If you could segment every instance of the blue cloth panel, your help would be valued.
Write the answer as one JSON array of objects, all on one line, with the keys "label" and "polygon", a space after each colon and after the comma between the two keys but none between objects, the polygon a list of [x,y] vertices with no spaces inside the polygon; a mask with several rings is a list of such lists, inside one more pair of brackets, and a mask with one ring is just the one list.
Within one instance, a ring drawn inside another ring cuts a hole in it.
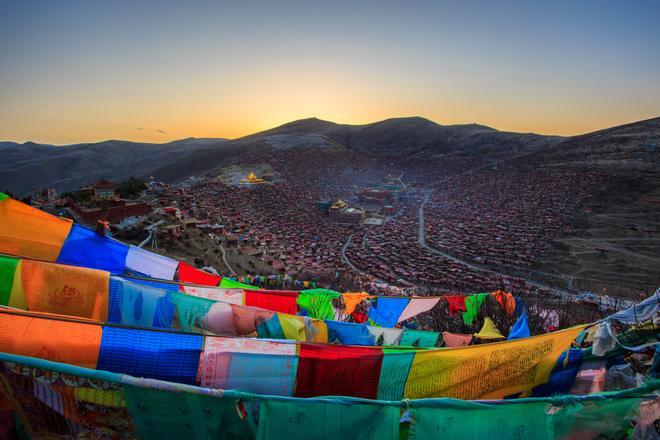
[{"label": "blue cloth panel", "polygon": [[92,230],[74,223],[57,259],[58,263],[78,266],[108,271],[114,274],[120,274],[124,273],[126,266],[126,258],[129,247],[125,244],[107,237],[101,236]]},{"label": "blue cloth panel", "polygon": [[102,337],[97,369],[126,374],[139,377],[152,378],[186,384],[195,384],[197,376],[199,361],[203,343],[203,336],[199,335],[169,333],[135,329],[128,329],[112,327],[104,327]]},{"label": "blue cloth panel", "polygon": [[248,390],[254,393],[269,395],[292,396],[298,361],[298,356],[272,355],[235,352],[231,354],[231,359],[225,384],[225,388],[230,389]]},{"label": "blue cloth panel", "polygon": [[112,276],[110,286],[109,309],[108,322],[148,328],[172,328],[175,306],[168,291],[161,289],[126,281]]},{"label": "blue cloth panel", "polygon": [[395,326],[398,322],[399,318],[408,304],[409,299],[405,298],[395,298],[379,297],[369,310],[368,315],[370,319],[380,326],[390,328]]},{"label": "blue cloth panel", "polygon": [[375,345],[375,340],[373,335],[369,331],[366,325],[326,320],[325,322],[328,328],[328,342],[331,343],[338,342],[344,345],[361,345],[370,346]]},{"label": "blue cloth panel", "polygon": [[[574,382],[576,376],[583,362],[583,352],[579,349],[570,349],[566,352],[562,353],[558,360],[556,365],[551,373],[548,383],[537,386],[532,391],[532,397],[546,397],[558,394],[568,394]],[[568,361],[566,361],[566,356],[568,352]]]},{"label": "blue cloth panel", "polygon": [[169,291],[180,292],[179,284],[175,283],[171,283],[160,281],[154,280],[150,280],[135,278],[126,279],[126,277],[122,277],[131,283],[138,284],[163,289]]}]

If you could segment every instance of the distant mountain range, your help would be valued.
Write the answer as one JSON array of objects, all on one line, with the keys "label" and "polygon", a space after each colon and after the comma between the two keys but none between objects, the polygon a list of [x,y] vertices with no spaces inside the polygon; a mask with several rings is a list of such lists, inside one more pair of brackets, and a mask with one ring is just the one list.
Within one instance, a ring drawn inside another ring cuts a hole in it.
[{"label": "distant mountain range", "polygon": [[660,117],[573,137],[546,136],[530,133],[504,132],[479,124],[456,125],[441,125],[420,117],[390,119],[365,125],[347,125],[311,118],[291,122],[272,129],[236,139],[187,138],[163,144],[141,143],[117,140],[61,146],[32,143],[0,142],[0,189],[22,194],[44,187],[52,187],[60,190],[73,189],[101,178],[120,180],[131,176],[146,177],[152,176],[167,181],[175,181],[239,161],[243,155],[266,149],[314,148],[345,149],[372,155],[435,157],[450,154],[465,156],[486,155],[498,159],[523,156],[541,165],[554,164],[605,167],[618,167],[639,160],[637,156],[645,151],[646,145],[653,142],[660,143]]}]

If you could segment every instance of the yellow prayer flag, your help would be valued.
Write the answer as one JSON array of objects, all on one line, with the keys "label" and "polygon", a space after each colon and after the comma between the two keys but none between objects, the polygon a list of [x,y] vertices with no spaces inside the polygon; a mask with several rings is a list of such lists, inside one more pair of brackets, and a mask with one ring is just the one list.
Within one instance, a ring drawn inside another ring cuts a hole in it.
[{"label": "yellow prayer flag", "polygon": [[286,339],[301,341],[306,341],[306,333],[305,324],[304,320],[300,317],[293,315],[285,314],[281,313],[277,313],[285,338]]},{"label": "yellow prayer flag", "polygon": [[488,340],[493,339],[503,339],[504,337],[498,330],[493,322],[489,317],[485,317],[483,326],[479,332],[474,334],[474,336],[480,339]]},{"label": "yellow prayer flag", "polygon": [[405,397],[409,399],[439,397],[448,397],[462,399],[501,399],[507,396],[520,393],[524,396],[529,395],[533,387],[548,381],[550,374],[562,352],[569,348],[572,342],[585,325],[581,325],[564,330],[534,337],[459,348],[421,351],[416,352],[405,386]]}]

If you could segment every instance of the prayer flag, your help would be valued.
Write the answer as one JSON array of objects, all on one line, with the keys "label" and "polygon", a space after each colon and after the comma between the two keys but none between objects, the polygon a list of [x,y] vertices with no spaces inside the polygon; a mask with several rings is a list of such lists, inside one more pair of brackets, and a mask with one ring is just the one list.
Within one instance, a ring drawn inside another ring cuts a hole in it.
[{"label": "prayer flag", "polygon": [[483,326],[479,332],[474,334],[475,337],[479,339],[485,340],[500,339],[504,339],[504,337],[498,330],[493,322],[490,317],[485,317]]},{"label": "prayer flag", "polygon": [[52,262],[56,260],[73,224],[70,220],[52,215],[23,203],[2,195],[6,197],[0,200],[0,253]]},{"label": "prayer flag", "polygon": [[379,380],[383,355],[382,349],[374,347],[360,347],[334,346],[323,344],[300,343],[300,351],[296,381],[295,396],[300,397],[325,396],[353,396],[373,399],[377,397]]},{"label": "prayer flag", "polygon": [[102,321],[106,321],[108,316],[109,278],[109,272],[79,267],[27,260],[23,260],[21,266],[22,286],[27,307],[30,311],[35,311],[69,315]]},{"label": "prayer flag", "polygon": [[170,258],[144,249],[136,246],[130,245],[126,259],[126,265],[127,269],[152,278],[169,280],[173,280],[178,266],[179,262]]},{"label": "prayer flag", "polygon": [[244,292],[245,298],[245,305],[272,311],[296,315],[297,311],[296,301],[298,296],[298,292],[292,291],[261,291],[247,290]]},{"label": "prayer flag", "polygon": [[222,277],[200,270],[182,261],[178,264],[178,280],[182,282],[210,286],[216,286],[222,281]]},{"label": "prayer flag", "polygon": [[439,296],[438,298],[411,298],[408,304],[399,318],[398,321],[401,322],[411,318],[421,313],[431,310],[440,300]]},{"label": "prayer flag", "polygon": [[399,322],[399,318],[410,301],[408,298],[401,298],[379,297],[370,308],[368,314],[369,318],[382,327],[394,327]]},{"label": "prayer flag", "polygon": [[92,230],[74,223],[57,259],[57,263],[66,264],[108,271],[114,274],[124,274],[126,267],[126,262],[129,246],[112,238],[100,235]]},{"label": "prayer flag", "polygon": [[566,350],[584,326],[579,326],[556,332],[524,339],[458,348],[417,351],[413,362],[405,389],[405,397],[410,399],[430,397],[452,397],[460,399],[495,399],[520,393],[528,396],[533,387],[547,382],[551,371],[562,352]]}]

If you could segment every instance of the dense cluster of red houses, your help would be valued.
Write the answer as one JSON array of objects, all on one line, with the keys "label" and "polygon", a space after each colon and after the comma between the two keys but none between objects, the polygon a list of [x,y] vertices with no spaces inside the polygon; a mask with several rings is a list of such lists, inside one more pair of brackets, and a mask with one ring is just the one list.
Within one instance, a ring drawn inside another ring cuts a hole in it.
[{"label": "dense cluster of red houses", "polygon": [[[236,186],[219,179],[204,179],[181,186],[160,188],[159,204],[183,220],[194,221],[198,228],[225,235],[230,245],[237,244],[244,252],[262,259],[277,270],[289,273],[338,273],[356,266],[364,283],[384,282],[402,287],[413,284],[460,290],[532,289],[515,269],[526,269],[547,250],[551,241],[569,222],[593,188],[604,177],[598,174],[556,170],[530,172],[513,169],[504,171],[483,167],[473,159],[426,162],[391,163],[359,154],[320,150],[261,152],[250,158],[255,163],[271,163],[278,176],[266,184],[251,186]],[[379,206],[385,222],[354,224],[342,223],[318,208],[318,200],[346,200],[350,205],[368,202]],[[400,174],[408,186],[394,197],[383,189],[363,190]],[[425,207],[425,233],[428,245],[440,253],[418,244],[419,207],[429,189],[432,193]],[[470,173],[463,172],[475,168],[480,170]]]}]

